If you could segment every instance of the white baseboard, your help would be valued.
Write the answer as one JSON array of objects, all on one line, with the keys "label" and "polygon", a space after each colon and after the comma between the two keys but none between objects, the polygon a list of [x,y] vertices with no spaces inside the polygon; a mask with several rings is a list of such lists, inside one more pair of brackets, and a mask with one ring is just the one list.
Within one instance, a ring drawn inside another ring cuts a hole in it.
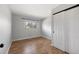
[{"label": "white baseboard", "polygon": [[41,36],[44,37],[50,40],[52,40],[52,38],[47,36],[43,36],[45,35]]},{"label": "white baseboard", "polygon": [[29,39],[38,37],[42,37],[40,35],[38,36],[34,36],[30,37],[26,38],[28,37],[23,38],[15,39],[12,41],[24,40],[25,39]]}]

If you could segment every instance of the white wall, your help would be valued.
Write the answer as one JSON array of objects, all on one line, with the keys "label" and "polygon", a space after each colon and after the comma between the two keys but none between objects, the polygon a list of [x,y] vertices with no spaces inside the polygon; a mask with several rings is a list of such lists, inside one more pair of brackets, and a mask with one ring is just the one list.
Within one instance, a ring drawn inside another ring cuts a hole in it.
[{"label": "white wall", "polygon": [[3,43],[4,45],[4,47],[2,48],[0,48],[0,53],[8,53],[9,47],[10,49],[11,41],[11,16],[10,11],[7,5],[0,5],[0,44]]},{"label": "white wall", "polygon": [[[12,39],[14,40],[18,40],[32,38],[41,36],[41,28],[39,27],[41,27],[40,23],[42,22],[38,21],[37,22],[37,28],[35,30],[27,31],[25,28],[25,21],[26,20],[20,19],[24,17],[20,15],[13,15],[12,18]],[[33,20],[34,20],[34,19],[33,18]]]},{"label": "white wall", "polygon": [[51,40],[52,38],[52,30],[53,32],[52,27],[52,20],[51,16],[47,17],[42,23],[42,36]]}]

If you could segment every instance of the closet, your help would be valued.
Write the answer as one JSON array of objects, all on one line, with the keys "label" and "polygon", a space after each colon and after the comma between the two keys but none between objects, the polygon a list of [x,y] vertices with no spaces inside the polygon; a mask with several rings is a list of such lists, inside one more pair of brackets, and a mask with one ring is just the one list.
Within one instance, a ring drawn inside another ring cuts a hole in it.
[{"label": "closet", "polygon": [[53,16],[54,18],[54,33],[55,31],[53,38],[54,36],[54,45],[55,47],[60,49],[64,51],[65,48],[64,43],[64,30],[63,32],[64,28],[62,27],[64,27],[63,23],[64,24],[63,20],[64,22],[64,12],[61,13],[57,14]]},{"label": "closet", "polygon": [[79,46],[78,48],[79,44],[79,5],[75,5],[77,6],[61,11],[63,12],[60,12],[53,14],[54,19],[53,17],[54,21],[54,29],[53,40],[54,38],[53,42],[54,40],[54,46],[57,48],[63,50],[61,51],[65,51],[69,53],[79,53]]}]

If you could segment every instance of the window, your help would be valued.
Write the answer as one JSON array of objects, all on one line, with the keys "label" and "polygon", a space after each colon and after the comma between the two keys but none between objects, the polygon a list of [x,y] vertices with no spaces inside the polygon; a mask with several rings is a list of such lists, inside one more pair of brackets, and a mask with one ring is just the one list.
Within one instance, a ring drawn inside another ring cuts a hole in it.
[{"label": "window", "polygon": [[26,21],[25,24],[25,28],[29,30],[30,30],[33,29],[31,30],[36,29],[36,24],[37,26],[36,21]]}]

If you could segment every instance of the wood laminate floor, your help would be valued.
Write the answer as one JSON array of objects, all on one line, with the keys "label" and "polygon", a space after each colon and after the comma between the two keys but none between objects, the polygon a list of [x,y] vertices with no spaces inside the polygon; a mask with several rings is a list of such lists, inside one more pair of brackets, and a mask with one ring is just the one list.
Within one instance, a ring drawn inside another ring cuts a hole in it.
[{"label": "wood laminate floor", "polygon": [[64,52],[56,48],[51,46],[51,41],[47,39],[42,37],[38,37],[38,38],[27,39],[16,41],[13,42],[10,48],[9,53],[10,54],[64,54]]}]

